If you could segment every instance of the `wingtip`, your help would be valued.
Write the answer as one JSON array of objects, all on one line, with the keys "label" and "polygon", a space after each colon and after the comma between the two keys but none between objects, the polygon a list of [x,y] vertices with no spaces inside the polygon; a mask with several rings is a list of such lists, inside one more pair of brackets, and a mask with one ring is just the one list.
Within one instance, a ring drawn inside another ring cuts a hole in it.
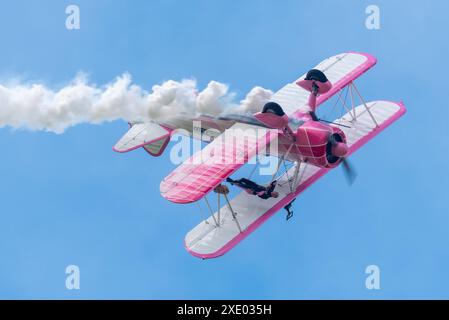
[{"label": "wingtip", "polygon": [[357,54],[358,54],[366,57],[373,65],[377,64],[378,60],[374,55],[368,53],[356,51],[349,51],[346,53]]},{"label": "wingtip", "polygon": [[124,153],[124,151],[117,149],[116,146],[113,146],[112,149],[114,152],[120,153]]}]

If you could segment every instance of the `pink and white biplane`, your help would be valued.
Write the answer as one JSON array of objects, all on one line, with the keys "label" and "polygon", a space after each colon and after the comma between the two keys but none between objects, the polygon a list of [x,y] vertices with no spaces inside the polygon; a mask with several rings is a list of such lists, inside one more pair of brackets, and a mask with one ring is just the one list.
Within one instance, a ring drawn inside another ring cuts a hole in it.
[{"label": "pink and white biplane", "polygon": [[[402,102],[378,101],[368,102],[364,100],[354,82],[359,77],[376,64],[377,60],[371,55],[353,52],[348,52],[325,59],[306,74],[276,92],[260,112],[253,115],[228,115],[219,117],[178,115],[162,123],[135,123],[121,140],[115,145],[114,150],[123,153],[143,147],[151,156],[159,156],[164,152],[172,135],[180,129],[185,129],[191,137],[198,137],[209,144],[182,164],[163,180],[160,186],[161,195],[171,202],[182,204],[198,202],[203,199],[211,215],[187,234],[185,238],[185,246],[189,253],[203,259],[219,257],[228,252],[279,210],[285,208],[291,217],[291,205],[298,195],[326,173],[341,164],[349,179],[353,179],[354,173],[345,159],[402,116],[406,110]],[[234,182],[229,177],[260,153],[278,158],[277,170],[270,177],[274,187],[271,194],[263,199],[252,189],[246,189],[231,199],[227,182]],[[332,96],[336,96],[336,103],[341,105],[343,111],[341,117],[331,121],[318,118],[315,110]],[[200,135],[195,133],[194,121],[200,124]],[[211,204],[211,195],[218,202],[215,210]],[[356,105],[355,100],[360,100],[360,105]],[[219,203],[222,199],[224,206]]]}]

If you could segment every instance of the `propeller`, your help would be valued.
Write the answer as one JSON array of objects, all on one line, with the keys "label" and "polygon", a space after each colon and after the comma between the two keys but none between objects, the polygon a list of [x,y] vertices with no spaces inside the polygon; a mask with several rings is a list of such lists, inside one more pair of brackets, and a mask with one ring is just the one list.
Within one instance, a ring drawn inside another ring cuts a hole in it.
[{"label": "propeller", "polygon": [[345,177],[349,185],[353,184],[356,178],[357,174],[355,170],[346,157],[348,152],[348,148],[346,144],[341,141],[337,135],[330,135],[329,140],[331,144],[331,148],[330,152],[331,156],[340,159]]},{"label": "propeller", "polygon": [[351,164],[347,158],[342,158],[341,162],[342,164],[343,171],[348,184],[351,185],[353,184],[357,176],[357,174],[354,168]]}]

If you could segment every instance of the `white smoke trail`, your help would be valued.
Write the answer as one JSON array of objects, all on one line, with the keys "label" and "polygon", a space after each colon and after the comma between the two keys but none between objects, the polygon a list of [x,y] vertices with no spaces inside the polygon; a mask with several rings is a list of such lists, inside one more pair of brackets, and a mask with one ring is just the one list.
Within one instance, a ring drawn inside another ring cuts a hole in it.
[{"label": "white smoke trail", "polygon": [[130,74],[123,74],[113,82],[101,87],[89,83],[85,77],[81,76],[76,77],[70,84],[58,90],[53,90],[41,84],[28,84],[0,85],[0,127],[11,127],[15,129],[23,128],[33,130],[40,130],[61,133],[70,127],[83,123],[98,124],[107,121],[112,121],[121,119],[127,121],[144,121],[150,119],[162,119],[181,112],[186,112],[191,114],[204,113],[212,115],[217,115],[226,112],[253,113],[261,109],[264,103],[270,99],[272,92],[259,87],[252,89],[245,99],[239,103],[234,102],[235,95],[230,92],[227,85],[214,81],[210,82],[204,90],[200,91],[195,80],[167,81],[159,85],[154,86],[150,92],[132,83]]}]

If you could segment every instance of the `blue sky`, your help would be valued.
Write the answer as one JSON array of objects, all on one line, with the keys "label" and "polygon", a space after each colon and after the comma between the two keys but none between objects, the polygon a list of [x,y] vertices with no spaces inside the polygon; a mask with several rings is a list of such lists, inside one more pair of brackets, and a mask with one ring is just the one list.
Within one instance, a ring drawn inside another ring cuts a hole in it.
[{"label": "blue sky", "polygon": [[[80,71],[88,72],[92,81],[102,85],[126,71],[132,74],[134,82],[146,88],[169,79],[196,78],[202,87],[212,79],[227,83],[242,98],[255,84],[276,90],[305,72],[326,57],[348,50],[370,52],[379,59],[378,65],[357,83],[367,99],[404,100],[408,109],[407,115],[354,155],[352,161],[358,172],[358,179],[352,187],[346,186],[341,170],[334,170],[305,192],[295,204],[296,217],[289,223],[284,222],[284,213],[277,215],[235,249],[220,259],[205,262],[192,257],[183,248],[183,236],[202,219],[196,206],[177,206],[164,201],[159,194],[159,183],[173,168],[167,154],[154,160],[141,150],[124,155],[114,153],[110,148],[128,127],[121,121],[99,125],[78,125],[61,135],[0,128],[0,298],[111,298],[140,299],[163,298],[263,298],[310,299],[449,298],[449,234],[448,173],[445,167],[448,157],[448,102],[449,44],[446,39],[448,3],[444,1],[261,1],[161,1],[77,1],[0,1],[0,82],[17,77],[57,88],[68,82]],[[73,2],[81,8],[81,31],[65,30],[65,7]],[[71,292],[65,288],[65,267],[72,263],[81,268],[81,290]],[[365,28],[365,7],[373,2],[381,9],[381,29],[373,32]],[[370,291],[365,288],[365,267],[374,264],[381,268],[381,291]]]}]

